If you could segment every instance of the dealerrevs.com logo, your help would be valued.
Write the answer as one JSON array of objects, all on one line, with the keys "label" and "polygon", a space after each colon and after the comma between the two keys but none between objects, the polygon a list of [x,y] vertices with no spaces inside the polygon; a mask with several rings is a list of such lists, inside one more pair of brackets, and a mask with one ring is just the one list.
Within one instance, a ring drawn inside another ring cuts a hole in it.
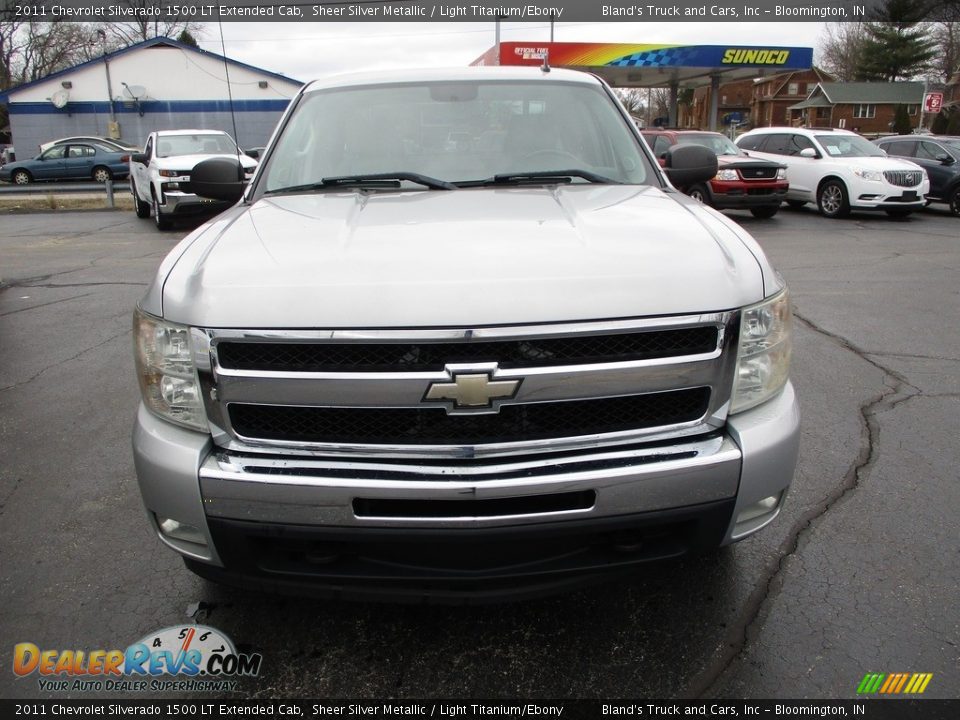
[{"label": "dealerrevs.com logo", "polygon": [[262,656],[258,653],[248,654],[238,653],[232,641],[222,632],[212,627],[197,625],[169,627],[148,635],[124,649],[73,650],[43,649],[27,641],[14,646],[13,671],[20,678],[38,675],[38,689],[44,691],[233,691],[239,686],[238,678],[259,675]]}]

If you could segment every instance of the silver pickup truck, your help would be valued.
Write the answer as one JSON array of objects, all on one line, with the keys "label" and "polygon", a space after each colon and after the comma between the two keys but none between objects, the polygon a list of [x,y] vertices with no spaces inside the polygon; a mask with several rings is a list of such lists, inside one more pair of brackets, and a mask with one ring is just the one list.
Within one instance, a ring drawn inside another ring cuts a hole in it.
[{"label": "silver pickup truck", "polygon": [[716,174],[716,156],[701,146],[672,147],[662,170],[608,86],[589,74],[532,68],[472,68],[349,76],[308,84],[291,103],[249,185],[236,159],[212,159],[193,168],[193,192],[236,205],[186,237],[163,262],[134,316],[136,365],[143,397],[132,436],[137,473],[149,519],[161,541],[181,554],[191,570],[214,581],[345,598],[381,597],[456,602],[531,595],[738,541],[773,521],[782,507],[798,456],[799,410],[789,375],[792,317],[787,289],[754,240],[738,225],[674,190]]}]

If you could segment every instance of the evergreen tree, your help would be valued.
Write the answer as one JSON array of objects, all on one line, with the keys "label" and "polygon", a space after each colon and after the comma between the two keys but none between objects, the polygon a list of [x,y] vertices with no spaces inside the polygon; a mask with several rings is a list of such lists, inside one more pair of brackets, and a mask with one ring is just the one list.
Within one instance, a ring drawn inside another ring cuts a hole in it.
[{"label": "evergreen tree", "polygon": [[912,131],[912,127],[906,106],[902,104],[896,106],[893,125],[893,131],[899,135],[909,135]]},{"label": "evergreen tree", "polygon": [[923,0],[888,0],[873,14],[877,22],[866,23],[866,34],[857,71],[858,80],[893,81],[912,78],[928,69],[937,54],[936,44],[930,36],[930,27],[920,22],[926,18],[929,8]]},{"label": "evergreen tree", "polygon": [[197,41],[188,29],[184,29],[177,38],[178,41],[184,44],[194,47],[199,48],[198,42]]}]

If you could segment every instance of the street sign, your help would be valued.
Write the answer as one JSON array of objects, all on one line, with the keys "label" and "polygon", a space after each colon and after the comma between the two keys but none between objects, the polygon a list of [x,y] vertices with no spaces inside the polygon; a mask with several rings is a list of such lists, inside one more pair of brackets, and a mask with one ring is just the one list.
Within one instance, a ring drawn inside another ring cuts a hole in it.
[{"label": "street sign", "polygon": [[943,93],[927,93],[924,95],[923,108],[923,112],[928,113],[939,113],[941,109],[943,101]]}]

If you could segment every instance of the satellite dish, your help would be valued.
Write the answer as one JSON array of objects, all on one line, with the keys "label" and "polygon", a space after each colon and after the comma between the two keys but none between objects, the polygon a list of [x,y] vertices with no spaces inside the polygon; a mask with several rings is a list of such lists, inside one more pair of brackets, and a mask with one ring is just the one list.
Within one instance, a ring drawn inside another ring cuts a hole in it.
[{"label": "satellite dish", "polygon": [[62,89],[55,92],[50,99],[52,103],[56,108],[61,109],[67,105],[69,98],[69,93],[65,90]]},{"label": "satellite dish", "polygon": [[145,97],[146,93],[146,89],[144,86],[136,85],[128,85],[124,84],[124,93],[130,98],[136,100]]}]

